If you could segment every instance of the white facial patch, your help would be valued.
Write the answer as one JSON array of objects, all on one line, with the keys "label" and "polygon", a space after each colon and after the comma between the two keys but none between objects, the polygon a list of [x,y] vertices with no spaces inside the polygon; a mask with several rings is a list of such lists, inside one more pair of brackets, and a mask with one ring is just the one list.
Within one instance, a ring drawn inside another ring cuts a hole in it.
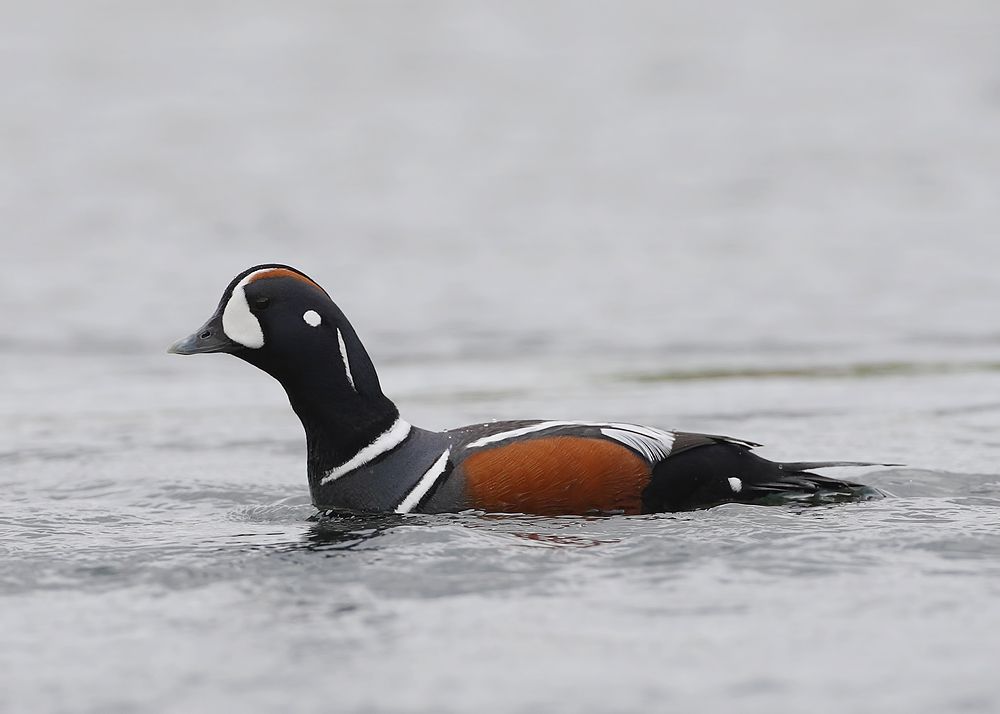
[{"label": "white facial patch", "polygon": [[317,312],[313,310],[307,310],[303,315],[303,319],[309,326],[313,327],[317,327],[321,324],[322,320],[321,316]]},{"label": "white facial patch", "polygon": [[273,269],[262,269],[254,272],[246,276],[234,287],[231,296],[224,309],[222,319],[223,331],[228,338],[248,348],[258,349],[264,346],[264,337],[259,321],[251,312],[246,297],[244,288],[258,273],[269,272]]},{"label": "white facial patch", "polygon": [[738,493],[742,491],[743,485],[742,480],[737,477],[731,477],[727,479],[731,488],[734,493]]}]

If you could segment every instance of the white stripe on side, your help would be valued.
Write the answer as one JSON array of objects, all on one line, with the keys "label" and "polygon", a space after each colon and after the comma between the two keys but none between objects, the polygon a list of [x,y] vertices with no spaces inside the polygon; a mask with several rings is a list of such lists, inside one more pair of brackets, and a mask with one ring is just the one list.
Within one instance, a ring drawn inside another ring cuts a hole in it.
[{"label": "white stripe on side", "polygon": [[355,456],[343,464],[332,469],[321,479],[320,485],[324,485],[341,477],[357,469],[382,455],[391,451],[404,441],[410,433],[411,425],[398,417],[395,422],[384,432],[368,445],[360,450]]},{"label": "white stripe on side", "polygon": [[394,511],[398,514],[405,514],[410,512],[420,501],[445,471],[450,454],[450,449],[448,447],[422,477]]},{"label": "white stripe on side", "polygon": [[593,426],[587,422],[569,421],[547,421],[483,437],[466,445],[465,449],[471,449],[533,433],[563,426]]},{"label": "white stripe on side", "polygon": [[675,439],[673,433],[653,428],[633,424],[578,421],[547,421],[483,437],[468,444],[465,448],[472,449],[534,433],[570,426],[577,426],[598,428],[604,436],[616,440],[641,454],[651,462],[661,461],[669,456]]},{"label": "white stripe on side", "polygon": [[347,349],[341,331],[337,328],[337,335],[339,347],[348,381],[353,390],[357,391],[351,369]]}]

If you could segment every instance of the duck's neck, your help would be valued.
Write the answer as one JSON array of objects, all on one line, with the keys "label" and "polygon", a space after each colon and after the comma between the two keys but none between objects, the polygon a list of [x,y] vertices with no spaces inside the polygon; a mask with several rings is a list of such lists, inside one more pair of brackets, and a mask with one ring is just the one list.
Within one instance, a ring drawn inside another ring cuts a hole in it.
[{"label": "duck's neck", "polygon": [[328,341],[298,347],[294,352],[272,355],[247,351],[240,356],[267,372],[281,383],[288,396],[290,404],[302,423],[307,439],[308,463],[310,481],[321,478],[332,470],[347,464],[392,428],[399,418],[398,408],[382,391],[377,374],[367,352],[348,322],[341,316],[338,329],[330,331]]},{"label": "duck's neck", "polygon": [[283,382],[291,405],[303,425],[307,441],[308,468],[310,480],[321,478],[334,469],[349,463],[391,429],[399,419],[398,409],[392,401],[379,392],[373,395],[346,390],[340,384],[324,384],[296,385]]}]

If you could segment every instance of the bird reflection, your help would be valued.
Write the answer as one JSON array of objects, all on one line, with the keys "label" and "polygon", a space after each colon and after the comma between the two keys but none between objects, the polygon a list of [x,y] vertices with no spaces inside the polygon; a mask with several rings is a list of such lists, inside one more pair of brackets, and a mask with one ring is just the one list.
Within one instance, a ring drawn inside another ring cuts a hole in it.
[{"label": "bird reflection", "polygon": [[[366,514],[344,511],[324,511],[309,517],[310,525],[297,548],[311,551],[338,552],[368,549],[375,539],[403,528],[425,528],[446,523],[476,530],[487,530],[499,536],[527,542],[522,544],[537,546],[584,548],[618,542],[619,538],[604,532],[587,532],[590,526],[605,519],[595,517],[549,518],[508,514],[486,514],[479,512],[467,512],[459,514],[428,515]],[[585,532],[575,533],[571,531],[582,527]]]},{"label": "bird reflection", "polygon": [[310,517],[311,524],[304,536],[303,547],[308,550],[323,551],[339,551],[354,550],[383,535],[398,528],[425,525],[423,519],[402,516],[395,514],[360,514],[351,512],[331,511],[322,511]]}]

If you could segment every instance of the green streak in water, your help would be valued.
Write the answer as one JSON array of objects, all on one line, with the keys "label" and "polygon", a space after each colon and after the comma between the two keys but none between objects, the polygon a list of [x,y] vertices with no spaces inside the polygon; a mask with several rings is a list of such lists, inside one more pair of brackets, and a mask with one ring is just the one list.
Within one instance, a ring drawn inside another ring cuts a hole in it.
[{"label": "green streak in water", "polygon": [[646,382],[740,379],[858,379],[897,376],[919,376],[957,374],[1000,371],[1000,362],[970,362],[962,363],[940,362],[874,362],[848,365],[834,365],[807,367],[715,368],[636,373],[621,375],[626,381]]}]

